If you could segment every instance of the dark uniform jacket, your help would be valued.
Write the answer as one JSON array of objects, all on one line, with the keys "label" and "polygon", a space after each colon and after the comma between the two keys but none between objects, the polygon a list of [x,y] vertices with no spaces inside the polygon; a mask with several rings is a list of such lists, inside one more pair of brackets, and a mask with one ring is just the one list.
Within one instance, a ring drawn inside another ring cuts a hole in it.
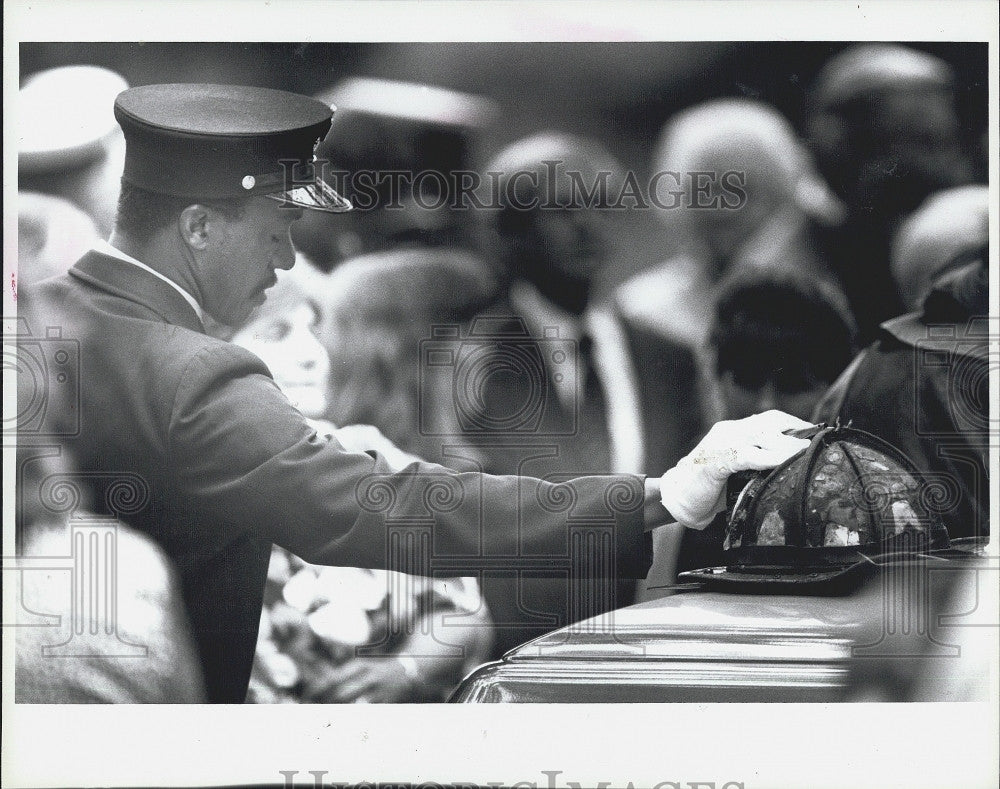
[{"label": "dark uniform jacket", "polygon": [[989,535],[988,462],[989,436],[989,330],[985,265],[973,264],[929,293],[921,312],[908,314],[882,324],[878,340],[862,352],[832,387],[814,412],[814,421],[846,424],[873,433],[899,448],[927,477],[928,503],[940,512],[952,539]]},{"label": "dark uniform jacket", "polygon": [[642,479],[634,476],[592,477],[561,485],[524,478],[459,473],[431,464],[415,464],[394,475],[377,453],[349,453],[335,441],[321,440],[275,386],[265,365],[251,352],[204,335],[194,310],[174,288],[139,268],[96,252],[86,255],[68,274],[23,290],[19,306],[29,321],[24,353],[44,353],[55,325],[63,343],[78,343],[78,356],[45,391],[45,418],[22,428],[19,441],[46,440],[46,431],[61,433],[84,477],[102,484],[117,473],[137,482],[126,506],[106,488],[94,491],[97,501],[155,539],[176,565],[200,654],[209,701],[243,702],[254,652],[266,570],[272,540],[312,563],[395,569],[413,573],[459,575],[490,566],[529,566],[539,572],[565,572],[583,562],[578,545],[603,546],[604,559],[587,558],[583,574],[644,577],[650,560],[642,523]]}]

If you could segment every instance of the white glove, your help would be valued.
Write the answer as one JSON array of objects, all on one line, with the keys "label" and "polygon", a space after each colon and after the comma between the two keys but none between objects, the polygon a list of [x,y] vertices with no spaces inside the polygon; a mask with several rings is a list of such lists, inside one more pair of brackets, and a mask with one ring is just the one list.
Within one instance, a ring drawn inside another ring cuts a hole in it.
[{"label": "white glove", "polygon": [[662,504],[678,522],[690,528],[703,529],[725,505],[725,487],[729,476],[737,471],[769,469],[780,464],[808,446],[810,441],[785,435],[782,431],[809,428],[811,424],[776,409],[735,421],[723,421],[714,425],[691,453],[663,475],[660,484]]}]

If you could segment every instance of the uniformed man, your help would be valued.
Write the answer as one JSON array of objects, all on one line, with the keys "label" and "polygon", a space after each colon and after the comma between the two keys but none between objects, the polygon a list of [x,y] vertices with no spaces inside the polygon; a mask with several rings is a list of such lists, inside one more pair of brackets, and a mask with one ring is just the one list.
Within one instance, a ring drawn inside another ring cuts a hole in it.
[{"label": "uniformed man", "polygon": [[781,432],[806,423],[776,412],[717,426],[690,456],[657,480],[633,476],[587,477],[560,484],[512,476],[494,477],[416,463],[395,474],[378,452],[349,452],[334,440],[322,440],[279,391],[264,364],[252,353],[204,334],[203,318],[236,325],[263,301],[278,269],[294,265],[288,230],[304,209],[339,213],[350,205],[308,170],[316,144],[330,128],[332,109],[319,101],[272,89],[175,83],[131,88],[118,96],[114,110],[128,142],[115,232],[65,274],[24,290],[20,302],[32,336],[20,352],[41,354],[56,325],[65,340],[79,342],[79,357],[62,359],[51,379],[19,377],[19,402],[43,402],[42,409],[21,409],[34,420],[21,426],[20,443],[61,433],[87,478],[103,484],[94,500],[117,501],[107,481],[124,472],[141,479],[124,518],[159,542],[178,567],[211,702],[243,702],[250,673],[270,546],[275,541],[310,562],[457,575],[491,566],[512,566],[589,576],[643,577],[649,565],[645,528],[672,520],[699,528],[720,509],[725,480],[734,470],[775,466],[806,444]]}]

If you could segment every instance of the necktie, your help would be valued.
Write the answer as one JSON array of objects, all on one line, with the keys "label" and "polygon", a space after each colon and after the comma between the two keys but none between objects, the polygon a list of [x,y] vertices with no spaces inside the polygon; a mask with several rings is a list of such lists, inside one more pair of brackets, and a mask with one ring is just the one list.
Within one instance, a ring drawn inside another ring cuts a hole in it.
[{"label": "necktie", "polygon": [[578,374],[583,381],[577,388],[577,415],[576,434],[571,442],[566,442],[566,448],[573,444],[573,454],[580,464],[580,472],[607,473],[610,469],[610,441],[606,414],[605,391],[595,363],[594,354],[594,341],[590,335],[583,335],[578,344]]}]

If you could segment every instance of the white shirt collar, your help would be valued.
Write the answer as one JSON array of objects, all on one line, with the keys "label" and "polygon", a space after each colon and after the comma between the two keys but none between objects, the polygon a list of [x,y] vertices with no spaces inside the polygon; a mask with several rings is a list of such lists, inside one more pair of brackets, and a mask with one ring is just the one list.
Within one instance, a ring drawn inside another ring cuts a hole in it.
[{"label": "white shirt collar", "polygon": [[525,321],[532,336],[539,338],[545,336],[545,329],[554,326],[559,328],[559,338],[578,342],[588,335],[596,345],[606,338],[606,320],[614,320],[611,310],[603,304],[589,304],[582,315],[575,315],[555,304],[541,293],[536,286],[524,280],[517,280],[510,285],[509,297],[512,307]]},{"label": "white shirt collar", "polygon": [[101,239],[94,243],[93,248],[98,253],[118,259],[140,268],[168,284],[180,294],[196,313],[203,326],[205,322],[205,315],[204,311],[193,295],[192,295],[178,284],[161,273],[118,249],[105,240]]},{"label": "white shirt collar", "polygon": [[532,336],[540,338],[545,336],[545,328],[558,327],[559,338],[578,342],[583,336],[583,322],[579,316],[574,315],[558,306],[545,297],[534,285],[524,280],[516,280],[510,285],[509,296],[512,307],[525,321]]}]

